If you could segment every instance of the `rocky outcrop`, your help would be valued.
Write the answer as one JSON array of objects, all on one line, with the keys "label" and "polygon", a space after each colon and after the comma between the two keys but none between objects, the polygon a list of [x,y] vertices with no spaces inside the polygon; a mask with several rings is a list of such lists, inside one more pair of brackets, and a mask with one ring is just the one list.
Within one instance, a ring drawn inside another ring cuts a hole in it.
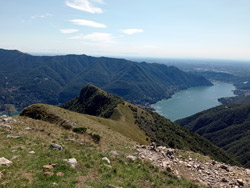
[{"label": "rocky outcrop", "polygon": [[170,172],[174,174],[180,178],[182,177],[206,186],[216,187],[233,188],[246,187],[250,187],[250,175],[249,177],[250,170],[242,168],[236,166],[232,166],[219,162],[213,160],[205,161],[207,162],[202,162],[196,159],[192,159],[191,157],[184,157],[178,154],[177,150],[160,146],[156,148],[155,144],[150,146],[135,146],[138,152],[138,157],[143,160],[149,160],[152,164]]}]

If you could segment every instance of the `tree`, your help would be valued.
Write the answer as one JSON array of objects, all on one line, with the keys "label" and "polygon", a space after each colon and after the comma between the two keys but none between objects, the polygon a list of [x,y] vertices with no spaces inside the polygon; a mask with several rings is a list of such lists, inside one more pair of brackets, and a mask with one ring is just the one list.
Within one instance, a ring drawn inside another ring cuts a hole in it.
[{"label": "tree", "polygon": [[12,104],[5,104],[5,110],[8,114],[10,116],[14,115],[12,114],[16,112],[16,109],[14,105]]}]

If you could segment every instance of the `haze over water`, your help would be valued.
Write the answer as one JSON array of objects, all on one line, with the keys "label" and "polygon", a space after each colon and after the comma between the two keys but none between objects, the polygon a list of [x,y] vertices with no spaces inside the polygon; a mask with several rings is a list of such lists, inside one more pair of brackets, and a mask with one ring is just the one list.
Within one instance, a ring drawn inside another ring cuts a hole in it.
[{"label": "haze over water", "polygon": [[160,101],[153,105],[152,106],[157,110],[155,111],[164,116],[172,121],[174,121],[178,119],[184,118],[204,110],[217,106],[221,104],[222,103],[218,102],[218,98],[225,97],[230,97],[235,96],[232,91],[236,89],[235,88],[232,84],[219,82],[213,82],[214,86],[204,87],[197,87],[189,88],[189,89],[178,92],[172,96],[172,98],[165,100]]}]

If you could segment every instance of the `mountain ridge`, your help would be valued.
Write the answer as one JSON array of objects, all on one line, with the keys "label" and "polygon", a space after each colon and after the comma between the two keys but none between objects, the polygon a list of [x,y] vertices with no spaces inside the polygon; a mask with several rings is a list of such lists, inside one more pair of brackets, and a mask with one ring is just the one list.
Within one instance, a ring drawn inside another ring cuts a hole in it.
[{"label": "mountain ridge", "polygon": [[205,85],[211,85],[211,82],[203,77],[184,72],[174,67],[169,67],[163,64],[147,63],[143,62],[139,63],[123,59],[110,58],[104,57],[93,57],[85,55],[71,55],[49,56],[35,56],[27,54],[14,50],[2,50],[0,52],[0,83],[0,93],[2,96],[0,100],[2,104],[14,103],[20,109],[31,104],[38,103],[58,104],[63,103],[77,96],[78,91],[85,85],[90,84],[94,84],[101,88],[114,94],[122,97],[137,104],[154,103],[164,98],[169,98],[174,92],[191,87]]},{"label": "mountain ridge", "polygon": [[[98,117],[102,117],[113,120],[126,122],[128,124],[139,127],[151,140],[159,145],[161,145],[174,148],[191,150],[195,152],[199,152],[203,154],[208,155],[215,159],[233,164],[238,164],[231,157],[218,147],[214,145],[210,142],[197,134],[191,132],[174,123],[162,116],[152,111],[143,109],[133,104],[121,99],[100,89],[92,85],[90,85],[83,88],[80,93],[80,96],[75,98],[61,106],[65,109],[84,114],[94,115]],[[108,101],[108,103],[102,103],[95,105],[97,100],[95,99],[104,99],[104,101]],[[103,112],[108,111],[108,116]],[[84,98],[84,102],[81,101],[81,98]],[[109,102],[114,100],[115,98],[115,102]],[[101,108],[102,112],[100,112]]]}]

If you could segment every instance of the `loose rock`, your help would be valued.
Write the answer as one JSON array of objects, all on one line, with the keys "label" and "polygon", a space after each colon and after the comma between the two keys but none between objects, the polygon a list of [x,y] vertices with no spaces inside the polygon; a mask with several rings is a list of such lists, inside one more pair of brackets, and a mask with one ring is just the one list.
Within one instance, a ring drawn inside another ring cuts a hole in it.
[{"label": "loose rock", "polygon": [[12,163],[13,162],[3,157],[1,157],[0,160],[0,166],[10,166]]},{"label": "loose rock", "polygon": [[50,146],[51,148],[59,150],[62,150],[64,148],[62,146],[54,143],[53,142]]},{"label": "loose rock", "polygon": [[44,176],[49,177],[53,176],[55,174],[52,172],[44,172]]},{"label": "loose rock", "polygon": [[135,156],[129,155],[125,158],[132,159],[130,160],[134,161],[138,158]]},{"label": "loose rock", "polygon": [[71,164],[69,165],[73,168],[75,168],[78,162],[77,161],[75,158],[69,158],[71,159],[66,159],[62,160],[68,163],[69,164]]},{"label": "loose rock", "polygon": [[138,152],[138,157],[142,160],[149,160],[152,164],[170,172],[177,176],[179,178],[183,177],[195,182],[211,187],[226,188],[239,188],[246,187],[246,188],[250,187],[250,178],[249,180],[250,169],[246,169],[239,167],[235,166],[231,166],[220,162],[216,162],[212,160],[207,159],[207,162],[199,161],[193,157],[189,157],[185,158],[180,155],[175,155],[177,149],[165,148],[160,146],[155,149],[151,146],[138,146],[137,144],[136,148]]},{"label": "loose rock", "polygon": [[106,163],[110,164],[110,160],[106,157],[103,157],[102,160],[108,162]]},{"label": "loose rock", "polygon": [[7,135],[6,138],[14,138],[12,139],[22,138],[19,136]]},{"label": "loose rock", "polygon": [[118,152],[116,151],[111,151],[109,152],[111,155],[118,156],[119,156]]},{"label": "loose rock", "polygon": [[13,128],[9,125],[7,124],[6,124],[0,124],[0,127],[11,129]]},{"label": "loose rock", "polygon": [[64,174],[63,172],[57,172],[56,175],[57,176],[61,177],[65,175]]},{"label": "loose rock", "polygon": [[237,179],[237,183],[242,186],[244,186],[244,183],[242,179]]},{"label": "loose rock", "polygon": [[53,164],[48,164],[50,165],[43,165],[43,168],[46,169],[52,169],[57,165]]}]

